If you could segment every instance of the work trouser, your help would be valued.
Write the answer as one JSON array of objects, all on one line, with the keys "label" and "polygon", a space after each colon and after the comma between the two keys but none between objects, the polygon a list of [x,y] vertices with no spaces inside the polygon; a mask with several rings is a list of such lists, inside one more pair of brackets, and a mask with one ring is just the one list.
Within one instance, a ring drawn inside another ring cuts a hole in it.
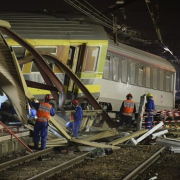
[{"label": "work trouser", "polygon": [[74,137],[78,137],[78,133],[80,125],[81,125],[81,120],[77,120],[79,121],[74,121],[73,124],[73,133]]},{"label": "work trouser", "polygon": [[127,128],[130,128],[131,127],[132,117],[133,116],[128,116],[122,115],[122,117],[119,123],[119,126],[121,126],[125,123]]},{"label": "work trouser", "polygon": [[41,149],[46,149],[46,145],[48,130],[48,122],[46,121],[47,122],[42,122],[36,121],[35,125],[34,126],[34,146],[37,147],[38,147],[39,142],[40,138],[41,135]]},{"label": "work trouser", "polygon": [[145,129],[150,129],[148,130],[152,129],[153,125],[152,120],[153,122],[153,117],[154,116],[150,115],[146,118],[145,119]]}]

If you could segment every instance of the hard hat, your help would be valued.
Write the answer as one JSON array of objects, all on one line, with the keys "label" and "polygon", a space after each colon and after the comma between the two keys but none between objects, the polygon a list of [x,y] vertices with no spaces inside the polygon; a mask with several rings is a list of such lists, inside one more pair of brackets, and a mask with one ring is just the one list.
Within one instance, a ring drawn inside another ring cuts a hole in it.
[{"label": "hard hat", "polygon": [[128,93],[126,97],[132,97],[132,94],[130,92],[129,95]]},{"label": "hard hat", "polygon": [[147,97],[153,97],[153,96],[150,92],[149,94],[148,92]]},{"label": "hard hat", "polygon": [[51,94],[47,94],[45,97],[45,101],[48,102],[53,99],[53,98]]},{"label": "hard hat", "polygon": [[73,100],[72,104],[75,106],[79,103],[78,100]]}]

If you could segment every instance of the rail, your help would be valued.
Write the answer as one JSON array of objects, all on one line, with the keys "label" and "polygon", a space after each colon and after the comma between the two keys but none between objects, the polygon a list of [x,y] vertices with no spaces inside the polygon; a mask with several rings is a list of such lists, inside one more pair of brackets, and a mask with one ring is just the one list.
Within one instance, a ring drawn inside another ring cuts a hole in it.
[{"label": "rail", "polygon": [[165,148],[164,146],[163,148],[162,148],[154,154],[148,159],[139,166],[126,176],[123,180],[128,180],[132,179],[131,180],[135,179],[138,175],[144,171],[159,158],[160,158],[161,154],[164,152]]},{"label": "rail", "polygon": [[25,161],[33,159],[46,154],[51,152],[55,149],[53,148],[49,148],[44,150],[43,150],[29,155],[15,159],[11,161],[10,161],[0,164],[0,171],[3,171],[1,170],[6,169],[12,166],[16,165]]},{"label": "rail", "polygon": [[54,175],[59,172],[63,170],[71,167],[83,161],[91,152],[88,152],[84,154],[69,161],[57,166],[50,169],[42,173],[28,179],[29,180],[40,180],[51,176]]}]

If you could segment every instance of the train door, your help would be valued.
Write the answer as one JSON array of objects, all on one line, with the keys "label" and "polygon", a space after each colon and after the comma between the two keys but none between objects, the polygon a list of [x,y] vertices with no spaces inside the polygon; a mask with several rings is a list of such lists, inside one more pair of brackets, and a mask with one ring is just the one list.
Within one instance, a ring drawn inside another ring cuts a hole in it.
[{"label": "train door", "polygon": [[[76,69],[78,60],[79,50],[79,46],[76,47],[70,46],[69,53],[69,55],[67,63],[68,67],[72,70],[73,73],[76,73]],[[65,75],[65,85],[67,89],[67,93],[72,93],[73,91],[74,83],[72,79],[70,79],[68,75]]]},{"label": "train door", "polygon": [[[77,73],[82,71],[82,66],[84,57],[85,49],[86,49],[84,45],[80,46],[70,46],[69,51],[69,55],[68,59],[67,64],[74,74],[78,75],[79,74]],[[66,75],[65,74],[65,79],[64,83],[66,87],[67,93],[66,91],[67,99],[71,99],[75,97],[71,97],[75,94],[74,93],[76,90],[75,84],[73,80],[71,79]]]}]

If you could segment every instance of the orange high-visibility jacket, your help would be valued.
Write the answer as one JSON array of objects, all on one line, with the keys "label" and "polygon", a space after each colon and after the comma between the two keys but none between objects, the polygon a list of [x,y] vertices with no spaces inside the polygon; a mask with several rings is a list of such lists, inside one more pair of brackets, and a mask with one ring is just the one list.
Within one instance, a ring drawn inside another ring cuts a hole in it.
[{"label": "orange high-visibility jacket", "polygon": [[135,105],[134,101],[130,100],[124,100],[124,108],[123,115],[128,116],[132,116],[133,115],[134,107],[134,103]]},{"label": "orange high-visibility jacket", "polygon": [[74,122],[74,114],[72,112],[70,115],[70,122]]},{"label": "orange high-visibility jacket", "polygon": [[49,120],[50,118],[50,111],[52,107],[51,105],[45,102],[41,102],[43,103],[40,103],[39,110],[38,108],[37,115],[38,119],[36,120],[43,122],[45,122]]}]

